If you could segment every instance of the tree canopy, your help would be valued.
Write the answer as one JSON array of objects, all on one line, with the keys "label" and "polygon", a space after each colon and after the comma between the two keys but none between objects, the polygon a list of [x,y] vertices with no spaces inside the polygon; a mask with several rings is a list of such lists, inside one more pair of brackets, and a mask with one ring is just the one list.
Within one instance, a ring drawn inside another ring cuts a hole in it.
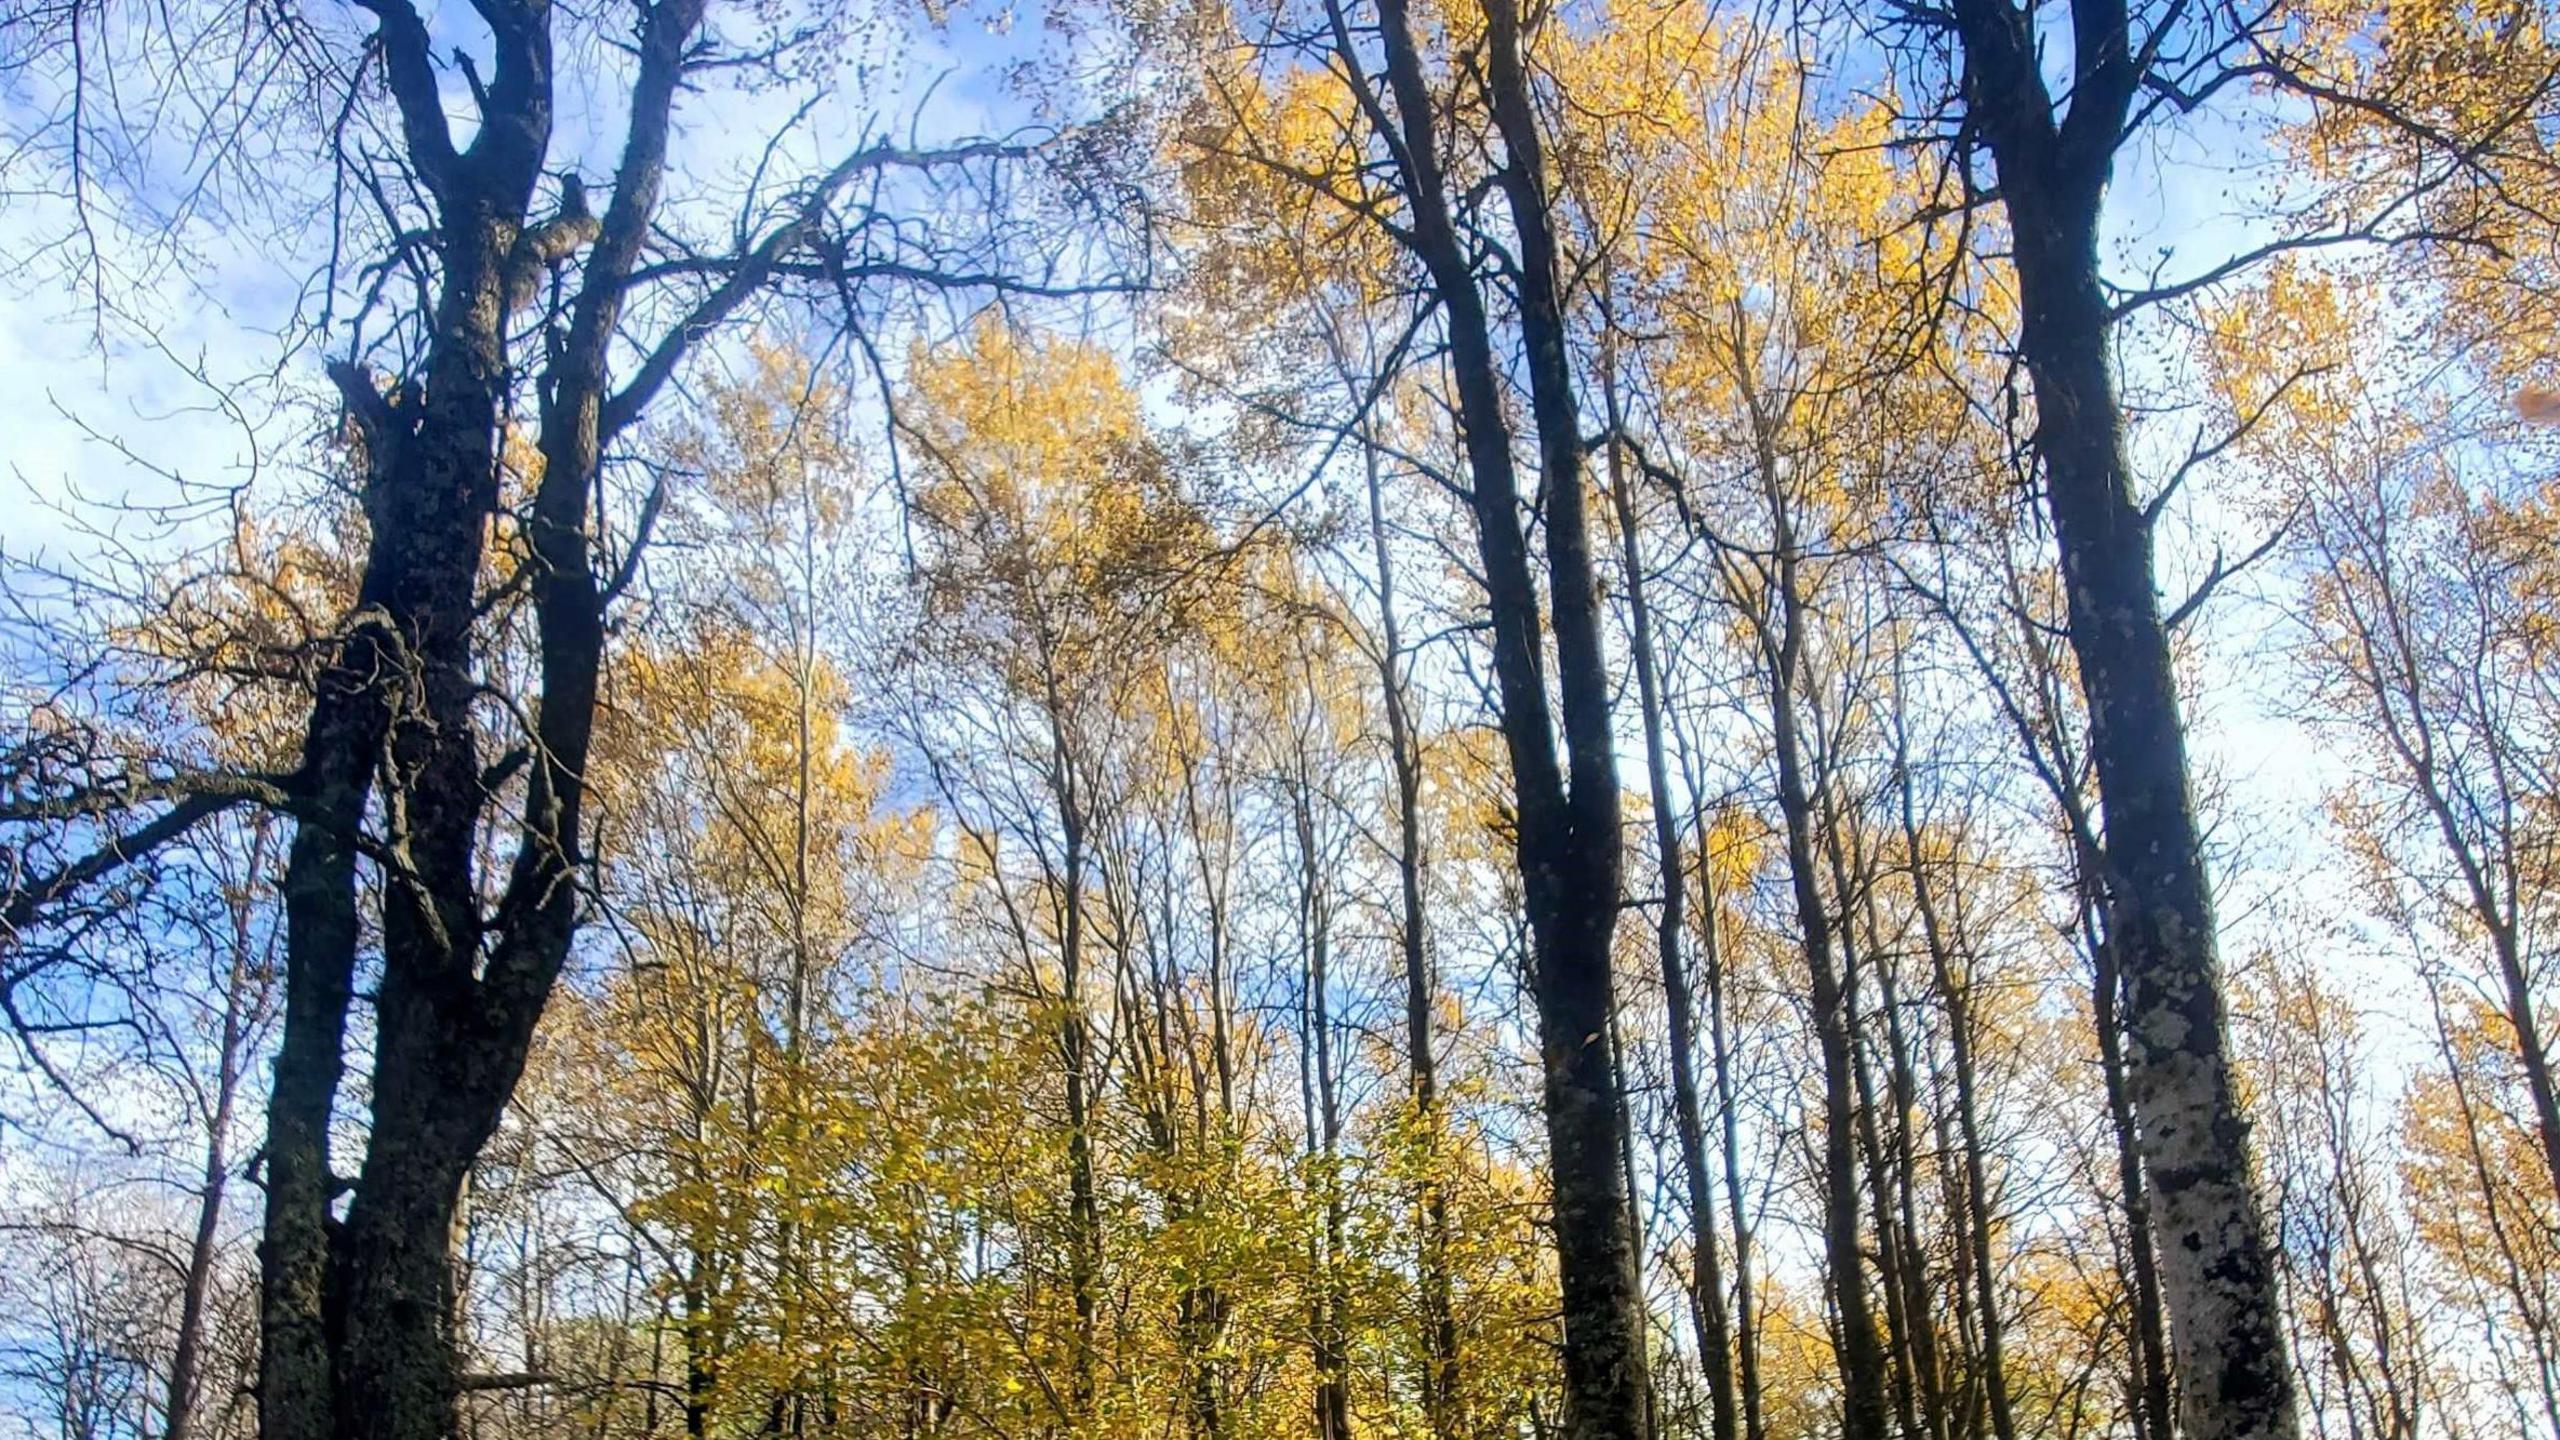
[{"label": "tree canopy", "polygon": [[49,0],[0,15],[0,294],[23,366],[0,595],[0,1421],[61,1440],[739,1440],[863,1433],[912,1440],[2469,1440],[2560,1432],[2560,593],[2557,15],[2535,3],[1925,0],[1875,7],[1377,0],[871,5],[843,0],[222,4]]}]

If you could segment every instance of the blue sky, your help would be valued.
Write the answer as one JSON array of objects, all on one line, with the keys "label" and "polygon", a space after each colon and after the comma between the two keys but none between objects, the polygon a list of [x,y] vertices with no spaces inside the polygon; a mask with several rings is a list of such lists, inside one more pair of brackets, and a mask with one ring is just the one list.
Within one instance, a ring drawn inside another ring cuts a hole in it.
[{"label": "blue sky", "polygon": [[[326,228],[312,223],[267,236],[204,218],[172,230],[155,222],[195,157],[167,142],[147,155],[137,186],[99,185],[85,209],[109,265],[111,313],[102,317],[59,247],[84,221],[58,175],[13,170],[0,213],[0,257],[37,257],[0,270],[0,479],[0,548],[16,559],[40,552],[76,560],[87,544],[57,510],[71,499],[163,503],[177,491],[154,466],[203,484],[238,484],[254,461],[285,455],[310,423],[309,411],[279,411],[289,393],[317,391],[318,354],[287,355],[277,337],[305,316],[306,286],[326,262]],[[901,25],[853,38],[776,163],[807,166],[863,140],[911,138],[924,145],[989,132],[1020,106],[1005,93],[1001,69],[1049,40],[1041,26],[965,6],[946,30]],[[679,107],[672,156],[677,192],[734,194],[770,135],[783,128],[807,92],[803,86],[693,95]],[[609,187],[625,117],[615,80],[627,63],[589,35],[565,42],[551,169],[577,169],[600,197]],[[245,207],[322,204],[329,166],[307,135],[242,178]],[[39,67],[0,76],[0,133],[21,134],[63,106],[63,93]],[[437,50],[471,49],[488,65],[485,36],[465,5],[427,6]],[[441,74],[449,114],[465,142],[472,109],[460,70],[448,64]],[[239,393],[245,416],[213,410],[206,380]],[[132,459],[85,436],[84,425],[131,447]],[[693,217],[706,226],[727,220],[703,207]]]}]

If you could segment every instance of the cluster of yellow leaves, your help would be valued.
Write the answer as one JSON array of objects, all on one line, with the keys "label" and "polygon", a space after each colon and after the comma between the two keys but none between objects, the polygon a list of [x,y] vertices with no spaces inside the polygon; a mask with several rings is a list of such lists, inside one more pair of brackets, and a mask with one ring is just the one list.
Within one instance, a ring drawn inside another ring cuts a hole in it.
[{"label": "cluster of yellow leaves", "polygon": [[2526,0],[2405,0],[2382,6],[2321,0],[2292,7],[2291,56],[2317,87],[2357,102],[2318,104],[2293,138],[2313,172],[2333,181],[2340,214],[2366,214],[2411,202],[2427,229],[2456,242],[2415,253],[2444,301],[2436,321],[2491,381],[2522,396],[2549,390],[2560,373],[2560,351],[2550,339],[2560,324],[2560,251],[2548,220],[2560,198],[2560,157],[2552,152],[2555,76],[2560,76],[2560,37],[2546,8]]},{"label": "cluster of yellow leaves", "polygon": [[909,375],[911,426],[929,465],[912,504],[930,545],[923,559],[928,608],[951,635],[977,638],[985,655],[1003,659],[1016,689],[1036,695],[1061,675],[1089,668],[1098,655],[1163,629],[1188,593],[1186,567],[1207,549],[1207,519],[1186,496],[1173,454],[1150,432],[1114,358],[1098,346],[1014,333],[993,317],[976,326],[964,346],[917,354]]},{"label": "cluster of yellow leaves", "polygon": [[2376,335],[2388,332],[2379,294],[2368,285],[2288,258],[2269,263],[2255,283],[2204,306],[2200,333],[2208,382],[2235,425],[2250,424],[2248,444],[2261,457],[2318,445],[2362,408],[2376,379]]},{"label": "cluster of yellow leaves", "polygon": [[297,765],[310,687],[353,610],[364,542],[362,521],[351,505],[325,503],[310,520],[296,525],[245,512],[235,514],[231,531],[217,549],[218,561],[189,574],[143,617],[118,629],[114,640],[151,668],[175,674],[172,699],[185,713],[185,726],[206,736],[224,764],[281,772]]},{"label": "cluster of yellow leaves", "polygon": [[2444,1041],[2445,1069],[2419,1077],[2405,1102],[2404,1132],[2408,1153],[2403,1180],[2413,1198],[2419,1238],[2444,1272],[2445,1286],[2456,1303],[2490,1306],[2507,1323],[2539,1323],[2506,1307],[2543,1307],[2560,1300],[2560,1214],[2518,1068],[2513,1031],[2493,1006],[2476,999],[2460,1005],[2448,1021]]}]

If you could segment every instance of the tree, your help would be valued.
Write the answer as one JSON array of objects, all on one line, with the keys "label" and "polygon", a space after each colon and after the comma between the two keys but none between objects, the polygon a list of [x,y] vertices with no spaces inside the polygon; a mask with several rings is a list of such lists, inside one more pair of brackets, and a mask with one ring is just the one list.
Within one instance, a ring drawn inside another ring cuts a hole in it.
[{"label": "tree", "polygon": [[[1506,158],[1487,178],[1501,194],[1518,260],[1511,301],[1526,373],[1545,540],[1546,594],[1541,598],[1521,515],[1523,489],[1486,281],[1468,241],[1441,135],[1442,101],[1434,95],[1411,10],[1401,0],[1384,0],[1375,11],[1375,52],[1367,50],[1344,6],[1329,3],[1319,20],[1332,44],[1315,52],[1350,91],[1404,220],[1388,228],[1419,268],[1444,321],[1451,382],[1490,628],[1500,721],[1516,794],[1514,846],[1530,931],[1565,1328],[1569,1433],[1629,1440],[1646,1432],[1646,1359],[1632,1204],[1622,1166],[1628,1126],[1606,1038],[1616,1006],[1611,966],[1622,870],[1619,793],[1595,566],[1582,473],[1583,444],[1543,134],[1525,51],[1530,33],[1516,7],[1496,1],[1484,13],[1484,112]],[[1547,644],[1552,634],[1556,690],[1549,692]]]},{"label": "tree", "polygon": [[[451,1432],[464,1379],[451,1342],[453,1222],[466,1174],[498,1124],[580,922],[588,759],[607,644],[606,610],[634,566],[654,505],[623,514],[601,504],[608,450],[646,413],[704,336],[776,284],[798,280],[850,298],[877,278],[1005,284],[996,242],[925,240],[885,222],[886,176],[1000,168],[1028,153],[1022,144],[968,143],[940,152],[867,144],[795,177],[759,166],[729,247],[698,250],[678,239],[686,214],[667,197],[678,95],[707,84],[789,78],[833,28],[781,29],[767,44],[709,20],[703,0],[650,4],[588,36],[545,3],[487,4],[451,64],[467,86],[469,126],[456,126],[441,77],[449,45],[406,0],[378,0],[368,30],[259,17],[235,51],[171,54],[172,72],[192,82],[191,60],[283,63],[307,90],[274,92],[271,105],[207,109],[210,147],[261,126],[301,124],[363,203],[341,227],[321,288],[349,306],[324,329],[368,537],[352,603],[312,649],[300,752],[284,772],[74,784],[28,816],[93,815],[110,835],[97,849],[12,885],[13,933],[211,814],[257,802],[295,820],[285,873],[285,1018],[267,1119],[260,1416],[270,1440],[358,1434],[418,1440]],[[598,214],[575,172],[538,204],[572,66],[608,46],[630,62],[596,75],[619,96],[623,133],[612,190]],[[376,942],[369,1121],[358,1173],[341,1182],[331,1140],[361,962]],[[80,95],[97,60],[87,4],[45,16],[35,54]],[[102,125],[144,118],[74,107],[51,152],[78,186]],[[489,705],[487,680],[523,677],[512,704]]]},{"label": "tree", "polygon": [[1963,135],[1988,155],[2008,229],[2019,294],[2018,349],[2036,392],[2035,443],[2069,603],[2068,631],[2086,704],[2103,817],[2099,861],[2108,946],[2126,981],[2133,1115],[2164,1234],[2162,1284],[2177,1352],[2185,1428],[2197,1437],[2294,1435],[2298,1426],[2271,1250],[2252,1183],[2248,1129],[2233,1079],[2212,897],[2188,774],[2185,734],[2152,556],[2157,506],[2137,498],[2109,344],[2117,311],[2101,280],[2097,229],[2107,185],[2147,79],[2163,74],[2163,43],[2184,21],[2172,5],[2138,29],[2126,6],[2099,0],[2070,6],[2072,50],[2068,107],[2058,106],[2039,61],[2037,8],[1995,0],[1969,0],[1926,12],[1961,48]]}]

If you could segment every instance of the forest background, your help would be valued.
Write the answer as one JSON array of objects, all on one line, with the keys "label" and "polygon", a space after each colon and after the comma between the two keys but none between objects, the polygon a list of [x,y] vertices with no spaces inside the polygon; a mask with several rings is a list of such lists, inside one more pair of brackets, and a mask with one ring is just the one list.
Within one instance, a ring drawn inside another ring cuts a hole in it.
[{"label": "forest background", "polygon": [[32,1437],[395,1435],[1588,1436],[2560,1435],[2560,1097],[2547,1058],[2560,758],[2553,475],[2556,51],[2537,5],[1614,6],[574,4],[133,7],[61,0],[0,26],[0,351],[12,471],[0,533],[0,992],[12,1066],[0,1118],[0,1417]]}]

